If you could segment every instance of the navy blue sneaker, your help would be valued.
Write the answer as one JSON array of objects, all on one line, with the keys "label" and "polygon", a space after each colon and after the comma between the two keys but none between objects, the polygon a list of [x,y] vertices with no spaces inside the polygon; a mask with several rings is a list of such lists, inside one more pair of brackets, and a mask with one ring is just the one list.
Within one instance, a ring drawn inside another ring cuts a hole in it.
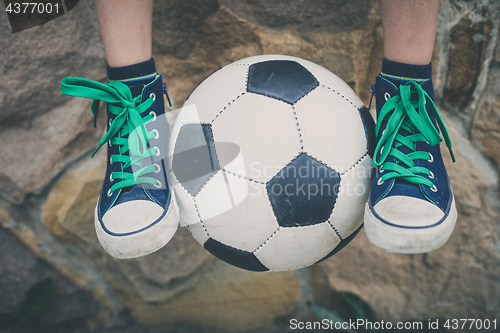
[{"label": "navy blue sneaker", "polygon": [[366,206],[364,220],[365,232],[372,243],[381,248],[392,252],[413,254],[430,252],[442,246],[449,238],[453,230],[457,217],[454,198],[440,151],[441,131],[454,161],[450,140],[446,129],[433,101],[433,88],[429,67],[426,79],[410,79],[388,75],[383,73],[377,77],[374,92],[376,96],[377,122],[375,130],[377,142],[374,155],[373,164],[377,169],[373,181],[368,202]]},{"label": "navy blue sneaker", "polygon": [[95,99],[91,108],[96,117],[99,107],[99,101],[108,101],[108,129],[106,135],[100,140],[98,148],[107,144],[107,169],[95,212],[95,227],[99,241],[107,252],[114,257],[123,259],[142,256],[153,252],[164,246],[173,236],[178,226],[178,216],[173,197],[169,188],[165,168],[165,160],[169,130],[165,115],[163,96],[167,88],[162,82],[161,76],[155,73],[151,82],[144,85],[135,86],[117,81],[111,81],[107,84],[80,78],[69,77],[63,78],[61,91],[68,95]]}]

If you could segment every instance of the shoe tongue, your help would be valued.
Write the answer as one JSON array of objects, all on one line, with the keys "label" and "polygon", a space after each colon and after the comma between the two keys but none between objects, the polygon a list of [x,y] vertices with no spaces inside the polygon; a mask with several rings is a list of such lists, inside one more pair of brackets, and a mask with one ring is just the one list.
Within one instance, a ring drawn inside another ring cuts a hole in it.
[{"label": "shoe tongue", "polygon": [[128,85],[131,91],[132,95],[133,99],[134,98],[140,95],[142,92],[144,85],[137,85],[127,84],[127,87]]},{"label": "shoe tongue", "polygon": [[145,86],[151,83],[157,79],[156,77],[152,78],[143,79],[139,80],[129,81],[123,82],[130,88],[132,95],[132,97],[135,97],[139,96],[142,92]]},{"label": "shoe tongue", "polygon": [[124,196],[125,195],[120,195],[114,205],[118,205],[125,202],[130,201],[136,200],[144,197],[144,190],[142,187],[138,186],[129,186],[131,187],[126,187],[122,189],[122,193],[128,193],[128,195]]},{"label": "shoe tongue", "polygon": [[397,178],[394,183],[393,187],[392,188],[389,192],[387,196],[409,196],[420,199],[426,200],[425,196],[424,196],[420,190],[420,186],[415,186],[415,184],[410,183],[400,178]]}]

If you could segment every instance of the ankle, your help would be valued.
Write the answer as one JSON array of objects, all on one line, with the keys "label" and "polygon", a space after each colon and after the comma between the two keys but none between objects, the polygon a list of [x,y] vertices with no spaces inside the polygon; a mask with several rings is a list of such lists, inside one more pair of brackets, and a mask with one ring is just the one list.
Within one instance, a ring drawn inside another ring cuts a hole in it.
[{"label": "ankle", "polygon": [[151,83],[158,75],[156,70],[155,63],[153,57],[150,60],[143,62],[131,65],[119,67],[113,67],[107,66],[107,75],[109,81],[119,81],[126,84],[131,89],[133,97],[137,96],[142,92],[142,88],[147,84]]},{"label": "ankle", "polygon": [[395,62],[384,58],[382,64],[382,70],[380,75],[394,84],[398,87],[400,84],[404,84],[408,81],[414,81],[421,84],[427,81],[432,81],[432,63],[425,65],[418,65]]}]

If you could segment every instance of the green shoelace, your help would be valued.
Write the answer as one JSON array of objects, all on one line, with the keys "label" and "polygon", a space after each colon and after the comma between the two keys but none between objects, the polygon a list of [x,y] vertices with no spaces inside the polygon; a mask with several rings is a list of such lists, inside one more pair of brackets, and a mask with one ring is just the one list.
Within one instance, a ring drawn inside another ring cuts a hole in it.
[{"label": "green shoelace", "polygon": [[[157,185],[157,180],[144,175],[157,171],[157,167],[153,165],[143,166],[143,159],[159,154],[156,148],[147,148],[149,140],[155,137],[155,131],[148,132],[145,125],[155,120],[156,115],[152,112],[142,118],[140,114],[147,110],[154,102],[154,98],[151,96],[141,104],[141,95],[133,98],[129,87],[122,82],[112,81],[106,84],[82,78],[67,77],[62,80],[61,92],[67,95],[86,98],[94,99],[91,109],[94,116],[94,126],[95,128],[100,101],[108,102],[109,112],[115,115],[105,136],[100,140],[98,145],[92,154],[92,158],[99,148],[109,141],[111,145],[120,145],[119,153],[111,156],[111,163],[122,163],[122,172],[111,172],[111,179],[120,180],[111,186],[110,193],[123,188],[139,184],[146,184]],[[138,170],[132,173],[123,171],[131,165],[138,166]]]},{"label": "green shoelace", "polygon": [[[415,160],[419,159],[426,160],[432,160],[431,154],[424,151],[416,151],[415,142],[428,142],[432,147],[442,141],[440,134],[432,122],[426,109],[426,103],[430,103],[430,111],[434,114],[454,163],[455,159],[451,146],[451,141],[445,126],[433,101],[420,85],[413,81],[409,81],[405,84],[400,86],[400,94],[389,98],[381,109],[375,128],[376,137],[378,138],[382,123],[388,123],[376,146],[373,161],[373,166],[381,166],[382,172],[389,171],[380,178],[381,182],[394,178],[401,178],[413,184],[422,184],[431,188],[435,188],[433,182],[422,174],[434,179],[434,176],[430,170],[421,166],[416,166]],[[412,151],[406,154],[397,149],[403,145]],[[400,134],[401,129],[413,134],[404,136]],[[396,158],[396,163],[386,161],[389,156]]]}]

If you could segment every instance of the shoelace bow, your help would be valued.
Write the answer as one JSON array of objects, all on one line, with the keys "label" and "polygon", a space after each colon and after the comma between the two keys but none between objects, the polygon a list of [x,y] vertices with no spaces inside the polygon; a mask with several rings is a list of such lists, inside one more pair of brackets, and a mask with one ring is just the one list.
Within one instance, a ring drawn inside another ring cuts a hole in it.
[{"label": "shoelace bow", "polygon": [[[108,110],[116,116],[111,122],[108,130],[92,154],[92,158],[100,147],[104,145],[109,141],[111,145],[120,145],[120,154],[111,155],[111,163],[122,163],[122,171],[133,165],[141,168],[134,172],[112,172],[111,177],[116,180],[121,180],[110,187],[110,192],[126,187],[138,184],[146,184],[157,185],[157,180],[151,177],[145,177],[146,174],[157,171],[155,165],[142,166],[142,159],[158,154],[156,149],[147,147],[148,141],[155,137],[155,133],[147,131],[145,125],[154,120],[155,115],[150,113],[143,118],[141,114],[153,104],[155,98],[151,96],[141,104],[141,95],[133,98],[129,87],[122,82],[112,81],[106,84],[82,78],[67,77],[62,80],[61,92],[67,95],[94,99],[91,109],[94,116],[94,126],[95,128],[100,101],[108,102]],[[128,150],[130,154],[125,154]]]},{"label": "shoelace bow", "polygon": [[[431,160],[430,153],[423,151],[416,151],[415,142],[428,142],[432,147],[442,141],[440,134],[432,122],[426,108],[426,100],[430,105],[430,110],[435,117],[454,163],[455,159],[451,146],[451,142],[446,128],[433,101],[420,85],[413,81],[409,81],[404,85],[400,85],[400,94],[389,98],[380,111],[375,129],[376,138],[378,136],[382,125],[386,121],[387,125],[377,144],[373,161],[373,166],[381,166],[382,171],[389,171],[380,178],[381,182],[394,178],[402,178],[411,183],[422,184],[434,189],[433,182],[420,174],[426,175],[433,179],[431,171],[424,167],[416,166],[415,160],[420,159]],[[410,149],[410,153],[406,154],[397,149],[403,145]],[[413,134],[404,136],[399,133],[401,129]],[[386,161],[389,155],[396,159],[396,163]],[[412,95],[418,95],[412,99]],[[378,153],[382,149],[380,157]]]}]

